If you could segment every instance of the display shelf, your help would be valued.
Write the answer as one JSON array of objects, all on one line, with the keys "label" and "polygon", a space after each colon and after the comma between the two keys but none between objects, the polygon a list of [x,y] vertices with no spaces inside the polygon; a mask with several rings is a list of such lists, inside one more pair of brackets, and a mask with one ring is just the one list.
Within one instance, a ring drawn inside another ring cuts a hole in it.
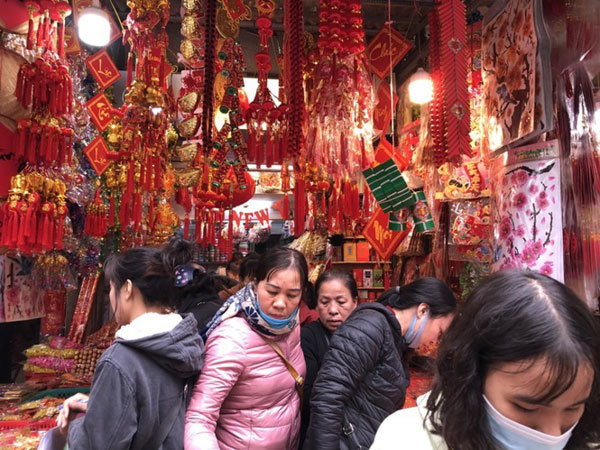
[{"label": "display shelf", "polygon": [[359,287],[356,289],[361,290],[385,290],[385,288],[383,287]]},{"label": "display shelf", "polygon": [[376,264],[391,264],[391,262],[389,261],[332,261],[331,264],[334,265],[345,265]]}]

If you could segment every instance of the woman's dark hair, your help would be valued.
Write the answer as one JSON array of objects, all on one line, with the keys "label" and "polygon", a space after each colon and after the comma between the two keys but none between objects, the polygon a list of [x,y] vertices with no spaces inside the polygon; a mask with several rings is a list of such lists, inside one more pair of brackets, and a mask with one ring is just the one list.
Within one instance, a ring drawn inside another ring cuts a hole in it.
[{"label": "woman's dark hair", "polygon": [[201,292],[214,290],[214,285],[210,276],[205,273],[200,267],[193,271],[193,280],[185,286],[179,288],[175,287],[175,270],[178,266],[192,263],[194,254],[194,245],[180,238],[175,238],[163,247],[141,247],[129,249],[125,252],[109,256],[104,265],[104,273],[107,280],[119,291],[128,279],[140,290],[145,304],[151,306],[176,307],[190,295],[196,295]]},{"label": "woman's dark hair", "polygon": [[230,273],[236,276],[239,276],[240,272],[240,263],[236,261],[230,261],[226,266],[226,273]]},{"label": "woman's dark hair", "polygon": [[573,383],[581,364],[588,364],[595,371],[591,394],[585,406],[585,411],[567,446],[572,449],[597,448],[600,441],[600,326],[587,307],[571,290],[554,279],[529,271],[505,271],[492,275],[473,291],[466,303],[446,332],[439,347],[434,385],[427,404],[434,431],[442,436],[451,450],[489,450],[497,447],[490,434],[487,423],[483,395],[484,381],[489,370],[509,362],[543,360],[554,381],[539,396],[540,402],[550,402],[564,393]]},{"label": "woman's dark hair", "polygon": [[456,307],[456,302],[454,294],[450,288],[443,282],[433,277],[424,277],[416,280],[409,284],[391,289],[387,290],[377,301],[382,304],[397,309],[402,310],[417,306],[422,303],[429,305],[431,316],[443,316],[455,311]]},{"label": "woman's dark hair", "polygon": [[301,286],[302,290],[305,291],[308,281],[308,266],[305,257],[299,251],[285,247],[275,247],[268,250],[261,257],[259,261],[256,273],[256,283],[269,279],[273,273],[290,268],[297,270],[300,278]]},{"label": "woman's dark hair", "polygon": [[256,273],[260,259],[260,255],[257,253],[249,253],[244,258],[240,264],[239,273],[240,280],[243,281],[247,278],[249,279],[253,279],[256,277]]},{"label": "woman's dark hair", "polygon": [[323,283],[331,281],[337,280],[341,281],[350,293],[353,299],[358,299],[358,291],[357,284],[352,273],[345,271],[337,269],[330,269],[320,274],[315,284],[315,290],[318,298],[318,293],[320,288]]}]

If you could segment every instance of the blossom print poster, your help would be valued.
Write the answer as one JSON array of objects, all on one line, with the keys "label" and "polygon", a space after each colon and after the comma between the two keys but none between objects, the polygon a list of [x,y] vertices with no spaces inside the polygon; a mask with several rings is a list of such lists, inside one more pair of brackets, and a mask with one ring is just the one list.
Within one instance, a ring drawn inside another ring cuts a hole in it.
[{"label": "blossom print poster", "polygon": [[551,86],[549,51],[549,37],[543,18],[541,0],[498,0],[488,11],[484,20],[482,51],[483,94],[482,109],[483,122],[487,125],[483,130],[486,135],[485,146],[494,151],[510,144],[519,145],[552,127],[552,115],[547,112],[552,110],[552,105],[548,103]]},{"label": "blossom print poster", "polygon": [[557,140],[511,150],[493,162],[492,190],[492,209],[494,216],[494,256],[492,272],[507,268],[528,268],[552,277],[562,282],[564,278],[563,257],[561,194],[560,179],[560,163],[556,154],[558,147]]}]

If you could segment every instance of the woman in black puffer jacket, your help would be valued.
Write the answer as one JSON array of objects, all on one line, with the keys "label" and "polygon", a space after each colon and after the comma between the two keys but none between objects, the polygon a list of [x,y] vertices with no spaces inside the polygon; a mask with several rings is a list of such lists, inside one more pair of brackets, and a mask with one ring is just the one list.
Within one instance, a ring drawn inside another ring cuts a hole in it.
[{"label": "woman in black puffer jacket", "polygon": [[324,359],[312,391],[310,424],[304,448],[309,450],[368,449],[372,443],[378,427],[385,418],[403,406],[409,378],[403,359],[403,352],[408,347],[416,349],[431,348],[439,339],[452,320],[456,306],[454,295],[447,285],[434,278],[423,278],[403,287],[398,287],[388,291],[375,303],[360,305],[338,329],[331,339],[330,348]]}]

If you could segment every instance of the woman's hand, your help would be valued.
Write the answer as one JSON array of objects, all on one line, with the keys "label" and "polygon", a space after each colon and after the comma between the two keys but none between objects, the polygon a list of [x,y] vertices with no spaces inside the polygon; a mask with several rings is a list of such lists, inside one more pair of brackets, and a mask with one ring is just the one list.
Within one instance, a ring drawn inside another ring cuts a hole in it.
[{"label": "woman's hand", "polygon": [[87,412],[87,404],[89,397],[86,395],[79,393],[69,398],[63,403],[62,408],[57,419],[57,426],[59,427],[61,435],[66,436],[70,422],[74,419],[77,414]]}]

